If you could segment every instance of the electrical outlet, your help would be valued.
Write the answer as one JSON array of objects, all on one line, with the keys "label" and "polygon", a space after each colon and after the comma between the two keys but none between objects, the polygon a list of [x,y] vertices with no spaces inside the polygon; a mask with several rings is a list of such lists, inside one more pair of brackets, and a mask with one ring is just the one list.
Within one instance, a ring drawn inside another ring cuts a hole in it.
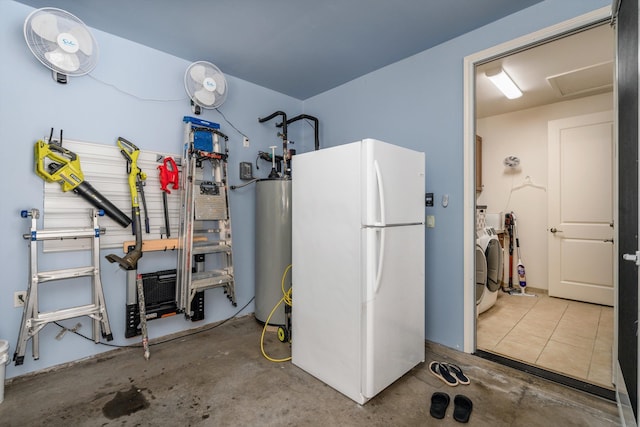
[{"label": "electrical outlet", "polygon": [[245,147],[249,147],[250,143],[249,145],[249,138],[245,136],[243,139],[243,146]]},{"label": "electrical outlet", "polygon": [[15,292],[14,293],[14,307],[19,308],[17,307],[22,307],[25,305],[26,295],[26,291],[17,291]]}]

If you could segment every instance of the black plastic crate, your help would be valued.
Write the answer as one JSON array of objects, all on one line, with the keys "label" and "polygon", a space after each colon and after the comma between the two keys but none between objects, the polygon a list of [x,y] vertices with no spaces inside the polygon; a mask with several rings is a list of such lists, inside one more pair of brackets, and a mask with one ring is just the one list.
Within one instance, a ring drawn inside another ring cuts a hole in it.
[{"label": "black plastic crate", "polygon": [[175,302],[176,292],[177,272],[176,268],[171,270],[166,270],[150,273],[142,274],[143,285],[145,300],[145,307],[151,308],[155,306],[171,302]]}]

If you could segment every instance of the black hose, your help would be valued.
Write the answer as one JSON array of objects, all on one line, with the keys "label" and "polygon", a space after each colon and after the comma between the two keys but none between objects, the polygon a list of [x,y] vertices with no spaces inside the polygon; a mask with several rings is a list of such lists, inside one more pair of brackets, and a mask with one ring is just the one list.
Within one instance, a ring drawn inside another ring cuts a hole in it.
[{"label": "black hose", "polygon": [[318,125],[319,121],[316,117],[305,114],[301,114],[299,115],[294,117],[286,121],[287,125],[299,120],[304,119],[312,120],[314,123],[314,131],[315,151],[319,150],[320,146],[319,141],[319,132]]},{"label": "black hose", "polygon": [[282,136],[283,134],[283,142],[287,143],[286,142],[287,138],[287,118],[286,114],[282,111],[277,111],[266,117],[262,118],[258,118],[258,121],[261,123],[268,121],[279,115],[282,116],[283,120],[281,124],[275,126],[279,127],[283,128]]},{"label": "black hose", "polygon": [[283,159],[284,173],[286,174],[288,169],[287,164],[287,145],[288,141],[287,136],[287,119],[286,114],[282,111],[277,111],[266,117],[257,119],[261,123],[268,121],[279,115],[282,116],[282,122],[280,125],[283,129],[282,133],[283,149]]}]

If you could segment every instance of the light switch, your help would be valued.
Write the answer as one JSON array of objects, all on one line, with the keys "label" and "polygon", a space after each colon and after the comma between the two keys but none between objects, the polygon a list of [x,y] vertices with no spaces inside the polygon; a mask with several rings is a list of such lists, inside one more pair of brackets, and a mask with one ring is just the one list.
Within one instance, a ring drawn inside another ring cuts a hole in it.
[{"label": "light switch", "polygon": [[434,228],[435,226],[435,216],[433,215],[427,215],[426,220],[426,224],[427,228]]}]

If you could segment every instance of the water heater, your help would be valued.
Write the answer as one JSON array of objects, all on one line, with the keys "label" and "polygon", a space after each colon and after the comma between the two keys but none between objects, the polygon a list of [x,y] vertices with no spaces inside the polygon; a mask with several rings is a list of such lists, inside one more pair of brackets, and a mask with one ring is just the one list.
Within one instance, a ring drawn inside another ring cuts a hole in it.
[{"label": "water heater", "polygon": [[[282,285],[282,276],[286,269],[291,263],[291,179],[264,179],[256,181],[256,236],[255,269],[255,316],[258,321],[265,323],[270,313],[283,296]],[[278,307],[269,321],[269,325],[286,325],[284,302]],[[285,281],[285,291],[290,287],[290,274]]]}]

